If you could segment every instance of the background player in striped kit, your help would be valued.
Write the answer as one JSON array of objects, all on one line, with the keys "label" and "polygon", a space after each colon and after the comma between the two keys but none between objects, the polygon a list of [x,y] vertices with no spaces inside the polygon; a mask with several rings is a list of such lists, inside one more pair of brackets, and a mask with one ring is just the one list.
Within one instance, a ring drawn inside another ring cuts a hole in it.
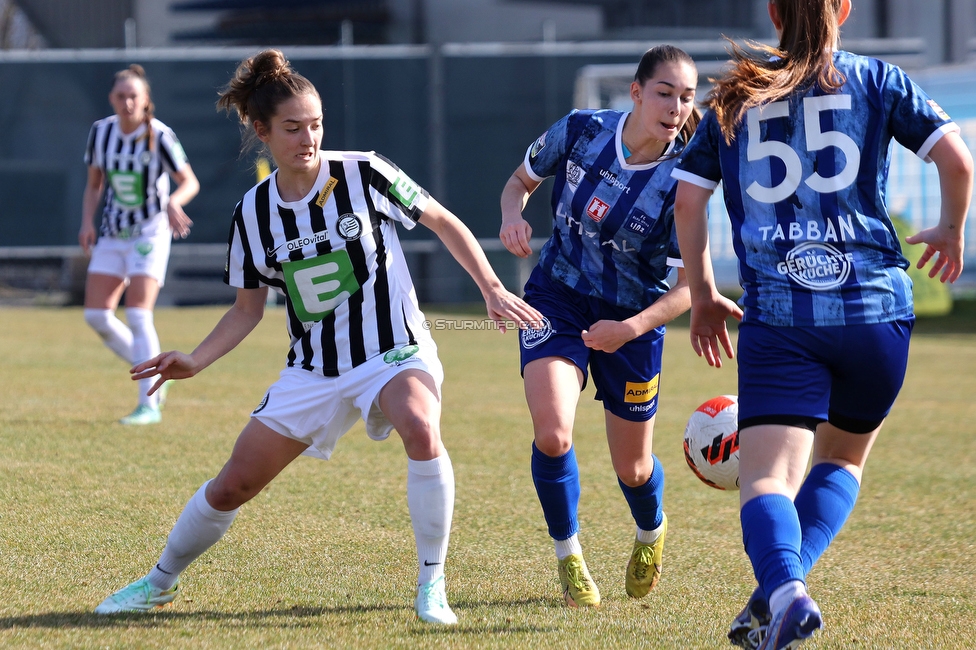
[{"label": "background player in striped kit", "polygon": [[[187,237],[192,223],[182,208],[199,192],[199,184],[173,131],[155,118],[149,85],[142,67],[136,64],[115,74],[109,100],[116,114],[95,122],[90,132],[85,157],[89,176],[84,192],[79,243],[91,258],[87,273],[84,316],[87,323],[99,334],[106,346],[131,365],[151,358],[159,353],[160,345],[153,321],[153,308],[166,274],[171,238]],[[148,394],[153,380],[139,382],[137,409],[120,421],[124,424],[149,424],[158,422],[166,388],[156,396]],[[93,217],[104,194],[104,205],[97,242]],[[114,314],[124,291],[128,326]],[[170,175],[179,184],[170,194]]]},{"label": "background player in striped kit", "polygon": [[402,439],[408,458],[407,498],[417,545],[419,572],[415,609],[421,620],[452,625],[457,619],[446,601],[444,570],[454,502],[453,467],[439,435],[440,391],[443,372],[417,300],[396,233],[395,221],[410,229],[418,222],[432,229],[482,290],[490,317],[499,323],[538,321],[541,315],[503,288],[469,229],[386,158],[371,152],[322,151],[322,102],[313,84],[293,70],[279,50],[268,50],[242,62],[217,105],[237,112],[245,128],[269,148],[278,169],[248,192],[236,209],[230,236],[226,281],[239,289],[235,304],[191,355],[170,351],[133,368],[135,378],[158,376],[154,389],[167,379],[192,377],[239,344],[261,319],[269,286],[285,294],[291,347],[281,376],[254,411],[224,468],[192,497],[176,523],[156,567],[147,576],[107,597],[95,612],[145,611],[174,599],[179,574],[225,533],[240,508],[301,453],[328,459],[337,440],[361,417],[371,438],[382,440],[395,428]]},{"label": "background player in striped kit", "polygon": [[[746,647],[794,648],[823,625],[819,608],[806,592],[805,577],[852,512],[868,454],[904,380],[913,315],[911,280],[884,202],[891,138],[938,166],[942,199],[940,223],[905,239],[909,244],[927,244],[918,267],[934,259],[930,274],[950,282],[958,278],[963,266],[963,230],[972,191],[973,162],[954,122],[897,67],[836,49],[840,26],[851,12],[851,0],[773,0],[767,6],[780,40],[779,48],[759,48],[755,55],[734,47],[732,67],[705,100],[709,109],[674,173],[679,182],[675,218],[692,294],[691,338],[694,349],[712,365],[721,366],[721,349],[733,356],[725,318],[741,318],[738,341],[741,523],[745,548],[760,586],[730,629],[730,641]],[[707,252],[706,202],[721,180],[731,221],[743,289],[742,310],[717,292]],[[803,479],[812,450],[812,469]]]},{"label": "background player in striped kit", "polygon": [[[676,182],[669,176],[682,147],[694,131],[699,117],[694,105],[698,74],[692,58],[678,48],[660,45],[643,54],[631,87],[633,113],[610,110],[573,112],[556,123],[528,149],[524,161],[503,189],[501,240],[509,251],[523,258],[530,254],[531,228],[520,214],[529,196],[547,176],[553,176],[553,234],[541,250],[539,262],[525,286],[525,299],[548,319],[542,330],[524,330],[519,343],[526,398],[533,421],[532,474],[551,537],[554,541],[563,596],[569,606],[597,606],[601,596],[585,565],[578,534],[579,472],[572,440],[575,411],[589,368],[605,410],[607,438],[614,470],[637,525],[636,538],[626,573],[626,593],[641,598],[659,581],[667,522],[663,509],[664,469],[651,451],[666,323],[688,309],[690,299],[674,237],[672,207]],[[666,283],[671,267],[678,267],[674,285]]]}]

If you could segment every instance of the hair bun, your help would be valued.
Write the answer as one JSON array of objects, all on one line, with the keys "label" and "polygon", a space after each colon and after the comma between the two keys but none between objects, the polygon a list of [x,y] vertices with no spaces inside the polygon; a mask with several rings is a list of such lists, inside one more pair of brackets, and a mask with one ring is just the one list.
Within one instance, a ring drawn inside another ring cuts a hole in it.
[{"label": "hair bun", "polygon": [[275,49],[272,49],[261,52],[252,59],[252,71],[255,89],[268,83],[288,78],[292,73],[290,64],[281,51]]}]

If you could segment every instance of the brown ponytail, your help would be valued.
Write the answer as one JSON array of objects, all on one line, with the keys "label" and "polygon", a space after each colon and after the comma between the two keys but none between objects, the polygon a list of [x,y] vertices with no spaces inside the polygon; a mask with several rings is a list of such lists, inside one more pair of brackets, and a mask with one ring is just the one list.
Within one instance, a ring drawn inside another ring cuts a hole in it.
[{"label": "brown ponytail", "polygon": [[839,39],[838,16],[843,0],[770,0],[776,7],[783,26],[779,47],[775,48],[751,41],[747,42],[748,50],[729,40],[733,66],[722,78],[713,81],[715,85],[702,104],[714,111],[726,142],[730,142],[737,126],[750,108],[781,99],[797,90],[816,84],[825,92],[835,92],[844,82],[846,78],[834,67],[832,50]]},{"label": "brown ponytail", "polygon": [[218,109],[236,113],[242,126],[249,132],[245,135],[244,150],[256,140],[254,129],[255,121],[267,125],[276,114],[280,104],[294,97],[308,94],[319,97],[314,85],[306,78],[295,71],[280,50],[268,49],[242,61],[238,66],[233,78],[220,92],[217,104]]}]

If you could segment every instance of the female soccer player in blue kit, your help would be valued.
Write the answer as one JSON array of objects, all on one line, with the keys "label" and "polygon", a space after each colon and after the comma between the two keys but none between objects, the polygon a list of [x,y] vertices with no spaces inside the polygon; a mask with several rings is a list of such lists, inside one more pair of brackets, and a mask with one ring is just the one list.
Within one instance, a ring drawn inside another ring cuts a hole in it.
[{"label": "female soccer player in blue kit", "polygon": [[[578,535],[579,473],[573,445],[574,414],[589,368],[605,411],[607,437],[614,470],[637,525],[636,540],[626,574],[626,592],[634,598],[644,597],[660,578],[667,519],[663,511],[664,470],[652,451],[653,424],[657,408],[665,323],[688,309],[689,297],[674,236],[672,207],[676,183],[670,176],[678,155],[700,119],[694,103],[698,72],[690,56],[675,47],[659,46],[644,53],[631,86],[634,111],[574,111],[557,122],[528,149],[524,161],[507,182],[501,198],[503,222],[499,236],[508,250],[519,257],[529,256],[531,228],[520,214],[529,196],[546,177],[553,176],[553,231],[525,288],[525,300],[547,317],[542,329],[524,330],[519,343],[526,398],[533,422],[532,475],[555,548],[563,597],[569,606],[598,606],[601,594],[586,568]],[[676,281],[670,288],[666,280],[671,266],[678,267]]]},{"label": "female soccer player in blue kit", "polygon": [[[908,267],[884,203],[891,138],[938,167],[942,199],[940,223],[905,239],[909,244],[927,244],[918,267],[934,259],[930,275],[952,282],[963,267],[963,229],[972,191],[973,163],[954,122],[896,66],[836,49],[841,25],[851,12],[851,0],[772,0],[767,9],[781,41],[778,48],[760,48],[756,56],[734,47],[732,67],[703,102],[709,109],[673,175],[680,180],[674,215],[692,296],[691,337],[693,347],[712,366],[721,366],[721,351],[734,356],[725,318],[741,318],[738,337],[741,518],[744,545],[760,585],[728,633],[733,644],[770,649],[794,648],[823,625],[819,607],[806,592],[805,577],[843,525],[855,504],[866,459],[903,382],[914,315]],[[721,180],[730,217],[742,288],[742,309],[717,293],[707,251],[706,202]],[[812,470],[803,479],[812,450]]]}]

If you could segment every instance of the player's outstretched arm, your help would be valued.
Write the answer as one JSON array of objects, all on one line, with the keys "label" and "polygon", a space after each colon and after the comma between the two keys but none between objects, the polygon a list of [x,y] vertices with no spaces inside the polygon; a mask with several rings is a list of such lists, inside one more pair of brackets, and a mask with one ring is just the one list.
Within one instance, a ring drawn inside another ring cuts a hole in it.
[{"label": "player's outstretched arm", "polygon": [[940,223],[936,226],[922,231],[906,238],[906,243],[927,245],[917,264],[920,269],[934,258],[928,277],[934,277],[941,272],[940,282],[954,282],[963,271],[964,229],[973,190],[973,157],[958,133],[949,133],[940,139],[930,151],[929,156],[938,168],[942,201]]},{"label": "player's outstretched arm", "polygon": [[691,296],[691,319],[690,334],[692,347],[699,356],[703,356],[710,366],[721,367],[722,363],[721,351],[724,350],[729,359],[734,358],[734,351],[726,324],[726,318],[731,317],[741,321],[742,312],[737,305],[720,294],[715,285],[708,244],[707,216],[706,207],[712,191],[685,181],[679,181],[675,200],[675,221],[680,249]]},{"label": "player's outstretched arm", "polygon": [[189,354],[176,351],[165,352],[149,360],[133,366],[130,370],[132,380],[138,380],[159,375],[158,379],[147,394],[153,394],[166,380],[187,378],[194,376],[225,354],[236,347],[257,325],[263,316],[266,302],[268,289],[265,287],[257,289],[238,289],[235,303],[224,315],[208,336]]},{"label": "player's outstretched arm", "polygon": [[530,225],[522,216],[522,212],[530,195],[536,190],[540,183],[528,175],[523,164],[511,176],[504,187],[501,197],[502,224],[499,235],[500,239],[508,251],[521,258],[527,258],[532,252],[530,244],[532,229]]},{"label": "player's outstretched arm", "polygon": [[520,324],[541,323],[542,315],[518,297],[506,290],[490,265],[478,241],[465,224],[437,201],[431,198],[419,222],[431,229],[445,245],[452,255],[477,284],[485,300],[489,317],[493,319],[502,332],[506,331],[505,322],[514,322]]}]

